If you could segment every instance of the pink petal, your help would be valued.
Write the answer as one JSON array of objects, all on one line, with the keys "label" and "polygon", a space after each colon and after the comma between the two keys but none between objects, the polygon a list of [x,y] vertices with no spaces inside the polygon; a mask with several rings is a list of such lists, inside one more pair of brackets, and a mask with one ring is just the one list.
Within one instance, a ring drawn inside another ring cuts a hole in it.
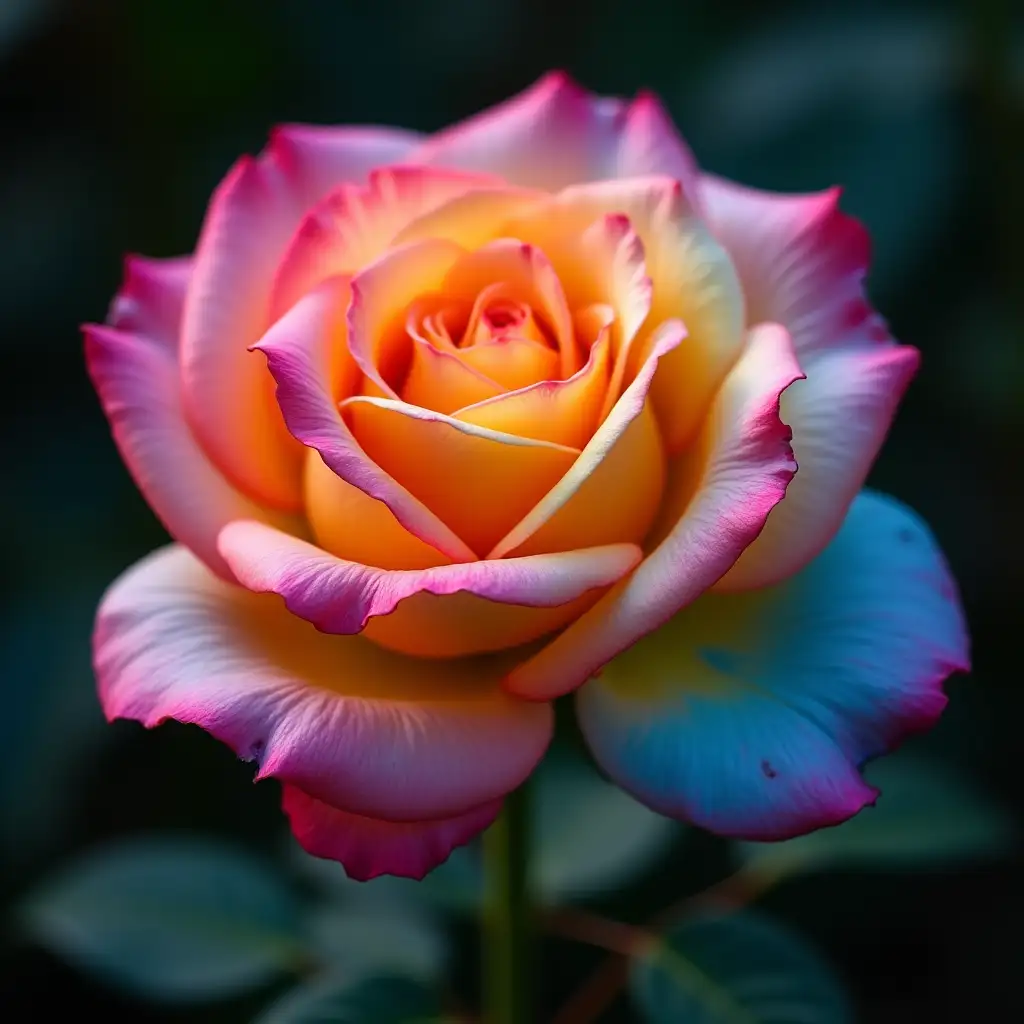
[{"label": "pink petal", "polygon": [[385,875],[422,879],[430,870],[444,862],[456,847],[464,845],[493,822],[501,808],[501,800],[495,800],[453,818],[419,822],[393,822],[351,814],[314,799],[295,786],[284,786],[282,794],[282,803],[298,842],[311,855],[340,862],[350,878],[362,881]]},{"label": "pink petal", "polygon": [[348,288],[346,281],[329,280],[299,302],[255,346],[264,355],[277,386],[277,399],[290,431],[301,443],[317,450],[333,473],[382,503],[409,532],[456,561],[472,561],[476,556],[456,534],[366,455],[339,414],[328,360],[331,354],[346,350],[337,340],[338,320],[347,306]]},{"label": "pink petal", "polygon": [[273,401],[273,383],[262,361],[246,352],[268,327],[269,303],[274,273],[303,214],[331,188],[345,181],[362,181],[372,167],[405,151],[410,140],[406,136],[366,129],[344,133],[285,127],[277,132],[260,158],[242,157],[214,193],[198,243],[185,310],[182,339],[182,367],[185,407],[194,430],[215,463],[246,493],[285,510],[301,508],[301,448],[289,434]]},{"label": "pink petal", "polygon": [[305,294],[326,278],[342,274],[353,274],[382,256],[400,231],[414,220],[472,189],[495,184],[495,178],[465,172],[418,167],[388,167],[373,171],[366,186],[347,184],[335,189],[306,213],[288,244],[274,278],[270,318],[277,319]]},{"label": "pink petal", "polygon": [[760,537],[721,583],[722,589],[743,589],[775,583],[801,568],[829,542],[862,485],[889,428],[902,394],[917,368],[917,350],[894,344],[882,319],[870,308],[863,290],[869,257],[869,240],[862,226],[838,209],[839,189],[808,195],[782,195],[754,190],[710,177],[701,178],[702,199],[712,229],[732,255],[746,295],[748,323],[774,321],[788,328],[807,379],[783,397],[783,417],[793,430],[793,448],[801,471]]},{"label": "pink petal", "polygon": [[331,806],[371,818],[415,822],[459,816],[499,798],[522,782],[543,755],[552,731],[551,707],[518,701],[502,693],[497,683],[508,659],[483,658],[448,661],[413,659],[391,653],[360,637],[327,636],[288,612],[277,598],[254,595],[217,579],[181,547],[156,551],[119,578],[103,598],[94,635],[94,658],[102,704],[109,719],[134,718],[150,728],[170,719],[200,725],[244,758],[258,762],[257,779],[274,777]]},{"label": "pink petal", "polygon": [[[257,593],[271,592],[283,597],[289,610],[327,633],[353,634],[362,630],[373,617],[393,615],[408,600],[409,608],[395,620],[402,628],[373,635],[386,641],[387,646],[418,655],[451,656],[513,647],[564,624],[567,605],[594,590],[614,584],[639,561],[640,551],[635,545],[623,544],[529,557],[444,565],[418,570],[382,570],[337,558],[308,543],[255,522],[238,521],[225,527],[220,536],[219,549],[244,586]],[[528,615],[525,610],[554,609],[554,613],[536,611]]]},{"label": "pink petal", "polygon": [[[116,443],[133,479],[169,533],[200,557],[215,572],[228,580],[235,578],[216,549],[216,535],[225,524],[240,517],[269,521],[296,532],[300,525],[283,514],[269,512],[234,489],[205,455],[188,427],[181,406],[178,367],[171,332],[160,340],[92,324],[84,328],[87,368],[112,430]],[[154,323],[153,314],[158,307],[135,304],[129,312],[123,305],[116,312],[119,322]]]},{"label": "pink petal", "polygon": [[554,190],[573,183],[604,177],[615,160],[624,117],[624,106],[619,100],[594,98],[562,72],[551,72],[520,94],[429,138],[412,156],[412,161],[500,174],[512,184]]},{"label": "pink petal", "polygon": [[111,306],[107,320],[110,326],[119,330],[144,337],[176,351],[178,346],[181,320],[186,291],[191,275],[192,257],[154,259],[129,255],[125,261],[124,282]]},{"label": "pink petal", "polygon": [[549,699],[580,686],[606,662],[670,618],[719,579],[762,529],[770,511],[782,498],[796,468],[789,443],[790,432],[778,415],[781,393],[802,376],[787,333],[777,325],[763,325],[753,330],[743,356],[727,377],[694,447],[672,465],[664,508],[663,539],[627,580],[611,591],[537,655],[511,672],[505,684],[509,692],[532,699]]}]

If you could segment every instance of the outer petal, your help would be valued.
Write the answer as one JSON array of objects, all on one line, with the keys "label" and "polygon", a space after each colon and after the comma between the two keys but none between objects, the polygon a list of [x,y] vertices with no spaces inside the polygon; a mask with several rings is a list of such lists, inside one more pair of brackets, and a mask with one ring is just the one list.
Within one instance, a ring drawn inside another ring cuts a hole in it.
[{"label": "outer petal", "polygon": [[940,685],[952,671],[968,669],[967,638],[955,587],[932,536],[918,518],[894,500],[866,493],[855,502],[840,533],[818,558],[784,584],[743,595],[705,596],[611,663],[578,693],[580,725],[599,763],[617,782],[654,809],[728,835],[760,840],[784,838],[845,820],[879,795],[858,775],[859,764],[888,750],[906,734],[931,726],[947,702]]},{"label": "outer petal", "polygon": [[567,473],[579,454],[579,449],[490,430],[402,402],[359,396],[342,402],[342,411],[360,445],[382,470],[398,480],[478,555],[483,556]]},{"label": "outer petal", "polygon": [[721,583],[724,589],[744,589],[773,583],[798,570],[827,544],[863,483],[893,419],[898,403],[919,362],[916,349],[894,344],[884,323],[870,307],[862,290],[869,258],[869,241],[863,227],[838,209],[839,190],[809,195],[783,195],[757,191],[705,176],[701,181],[702,202],[713,231],[730,252],[743,284],[750,324],[765,320],[781,323],[789,329],[807,380],[789,391],[783,401],[783,417],[793,430],[793,448],[801,470],[786,498],[770,518],[764,532]]},{"label": "outer petal", "polygon": [[[209,461],[188,427],[181,406],[179,376],[172,331],[158,330],[159,339],[105,327],[90,325],[85,328],[86,365],[112,429],[116,444],[137,486],[169,533],[184,544],[219,575],[229,580],[234,578],[216,548],[216,535],[225,524],[237,518],[262,519],[298,533],[300,525],[281,513],[269,512],[235,490]],[[136,304],[130,309],[114,304],[117,321],[159,326],[153,318],[158,307]]]},{"label": "outer petal", "polygon": [[[385,505],[398,522],[417,538],[455,561],[468,561],[477,557],[455,533],[365,454],[338,411],[335,385],[331,383],[330,354],[345,350],[342,333],[349,286],[344,280],[331,279],[299,302],[280,320],[255,347],[267,357],[267,363],[277,385],[277,399],[291,433],[304,444],[320,453],[325,464],[342,480]],[[353,547],[345,552],[347,558],[360,556],[358,530],[351,531]],[[343,379],[349,371],[343,367],[335,372]]]},{"label": "outer petal", "polygon": [[[327,633],[355,634],[376,617],[397,614],[399,628],[373,634],[388,646],[415,655],[446,657],[514,647],[555,628],[565,621],[565,606],[595,589],[610,586],[636,565],[642,555],[636,545],[622,544],[533,557],[446,565],[420,570],[386,571],[335,558],[310,544],[258,523],[241,521],[228,525],[220,535],[219,548],[245,587],[257,593],[273,592],[283,597],[289,610]],[[397,609],[406,601],[411,611],[403,616]]]},{"label": "outer petal", "polygon": [[551,72],[520,94],[431,137],[411,159],[431,164],[499,173],[513,184],[552,190],[577,182],[605,177],[608,169],[615,164],[625,108],[619,100],[605,100],[589,95],[562,72]]},{"label": "outer petal", "polygon": [[611,591],[538,654],[510,674],[505,683],[510,692],[532,699],[549,699],[577,688],[613,657],[662,624],[718,580],[761,530],[770,511],[782,498],[796,468],[789,443],[790,432],[778,416],[782,391],[802,376],[787,333],[777,325],[763,325],[752,332],[745,352],[726,380],[693,448],[672,465],[664,506],[663,539],[627,580]]},{"label": "outer petal", "polygon": [[552,727],[551,708],[510,699],[496,686],[501,663],[493,658],[430,662],[395,655],[360,637],[326,636],[286,611],[277,598],[255,595],[217,580],[182,548],[167,548],[141,561],[114,584],[101,603],[94,640],[94,655],[102,702],[108,718],[135,718],[150,728],[168,719],[198,724],[260,767],[256,778],[274,777],[340,809],[370,817],[413,822],[458,816],[501,797],[527,777],[547,747]]},{"label": "outer petal", "polygon": [[152,259],[136,256],[130,256],[125,259],[124,284],[111,305],[107,321],[110,326],[125,332],[138,335],[167,346],[170,350],[177,350],[183,305],[192,267],[191,257]]},{"label": "outer petal", "polygon": [[782,416],[794,432],[792,443],[799,470],[782,501],[770,514],[764,530],[717,585],[720,590],[752,589],[780,581],[807,564],[835,534],[851,502],[865,480],[892,421],[897,406],[919,363],[918,350],[907,346],[877,345],[816,350],[800,359],[808,379],[796,383],[782,398]]},{"label": "outer petal", "polygon": [[196,251],[193,274],[186,303],[182,340],[182,366],[185,406],[191,425],[214,461],[243,491],[284,509],[301,507],[301,448],[288,433],[273,399],[273,384],[262,361],[245,351],[268,327],[269,302],[274,274],[289,240],[306,210],[344,180],[361,181],[373,166],[404,153],[411,139],[403,134],[364,128],[350,133],[292,127],[279,130],[260,158],[243,157],[232,169],[213,195]]},{"label": "outer petal", "polygon": [[349,877],[362,881],[385,875],[422,879],[428,872],[447,859],[453,849],[466,843],[492,823],[500,810],[502,800],[495,800],[453,818],[420,822],[392,822],[351,814],[316,800],[294,786],[284,786],[282,797],[283,809],[290,819],[293,832],[305,850],[314,856],[340,861]]}]

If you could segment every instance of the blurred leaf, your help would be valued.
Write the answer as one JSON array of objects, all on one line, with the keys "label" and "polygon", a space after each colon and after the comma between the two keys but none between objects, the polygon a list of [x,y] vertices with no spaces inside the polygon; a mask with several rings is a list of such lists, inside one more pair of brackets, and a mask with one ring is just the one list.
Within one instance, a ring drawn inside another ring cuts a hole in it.
[{"label": "blurred leaf", "polygon": [[[682,825],[647,809],[617,787],[603,779],[579,754],[555,745],[530,781],[533,788],[532,875],[538,901],[551,905],[592,896],[617,887],[641,873],[683,835]],[[440,905],[462,911],[474,911],[481,903],[484,883],[478,843],[455,850],[449,858],[420,883],[412,883],[419,893]]]},{"label": "blurred leaf", "polygon": [[301,938],[298,906],[289,888],[259,861],[231,847],[207,841],[176,839],[136,839],[87,855],[29,897],[22,916],[31,935],[49,949],[112,984],[152,998],[179,1001],[200,1001],[242,992],[309,960]]},{"label": "blurred leaf", "polygon": [[617,887],[638,875],[683,834],[681,825],[646,808],[618,787],[604,780],[584,758],[555,746],[538,773],[536,796],[534,872],[539,898],[549,903],[588,896]]},{"label": "blurred leaf", "polygon": [[671,930],[662,942],[634,964],[631,980],[632,994],[647,1020],[662,1024],[794,1024],[842,1024],[852,1017],[839,982],[816,952],[799,937],[766,918],[745,913],[723,917],[696,918]]},{"label": "blurred leaf", "polygon": [[876,803],[845,823],[780,843],[737,843],[740,858],[754,871],[780,875],[850,866],[881,869],[939,867],[957,862],[994,859],[1013,849],[1017,838],[1015,826],[1008,813],[984,794],[947,769],[911,756],[895,755],[870,764],[864,774],[870,783],[882,791]]},{"label": "blurred leaf", "polygon": [[354,984],[345,978],[329,978],[309,983],[295,988],[257,1017],[253,1024],[444,1024],[448,1018],[442,1016],[435,995],[415,981],[401,977],[380,977]]}]

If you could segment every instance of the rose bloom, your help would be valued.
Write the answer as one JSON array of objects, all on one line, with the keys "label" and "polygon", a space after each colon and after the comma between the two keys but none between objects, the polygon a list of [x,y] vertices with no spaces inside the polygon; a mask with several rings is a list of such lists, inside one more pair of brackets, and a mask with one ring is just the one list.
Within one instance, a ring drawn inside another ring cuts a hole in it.
[{"label": "rose bloom", "polygon": [[132,566],[104,595],[95,632],[95,665],[107,717],[197,723],[283,785],[283,807],[302,846],[362,879],[383,873],[421,876],[494,820],[504,795],[528,778],[552,738],[552,699],[574,692],[579,725],[601,770],[649,807],[729,836],[774,840],[845,820],[877,797],[858,767],[941,714],[945,677],[967,667],[967,639],[954,584],[927,527],[898,501],[860,489],[918,361],[917,350],[896,343],[863,294],[869,239],[838,207],[838,190],[795,196],[757,191],[702,173],[656,98],[599,99],[554,73],[514,99],[430,137],[385,128],[280,126],[259,158],[242,157],[215,191],[193,256],[158,260],[131,257],[106,325],[85,327],[88,367],[127,468],[176,542]]}]

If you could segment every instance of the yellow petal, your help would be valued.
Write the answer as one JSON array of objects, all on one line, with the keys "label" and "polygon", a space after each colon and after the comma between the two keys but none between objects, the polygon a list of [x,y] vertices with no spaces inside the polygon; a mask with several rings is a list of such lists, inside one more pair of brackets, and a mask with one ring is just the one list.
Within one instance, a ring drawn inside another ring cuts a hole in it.
[{"label": "yellow petal", "polygon": [[578,449],[497,433],[400,402],[368,397],[354,397],[341,404],[342,411],[366,454],[448,525],[479,556],[487,552],[554,486],[576,460]]}]

